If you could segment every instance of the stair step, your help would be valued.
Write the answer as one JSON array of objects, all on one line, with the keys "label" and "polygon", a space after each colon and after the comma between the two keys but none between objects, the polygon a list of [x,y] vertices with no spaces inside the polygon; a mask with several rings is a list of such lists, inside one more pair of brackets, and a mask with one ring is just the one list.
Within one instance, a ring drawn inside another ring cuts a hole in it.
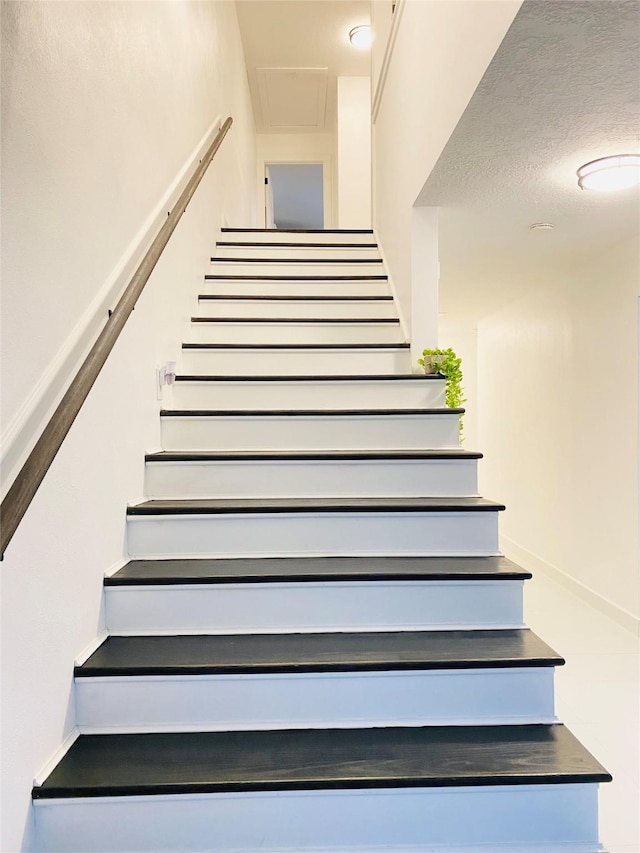
[{"label": "stair step", "polygon": [[104,581],[106,587],[118,586],[208,584],[319,582],[386,581],[523,581],[531,578],[532,574],[503,556],[471,557],[384,557],[368,556],[364,557],[326,557],[250,559],[191,559],[133,560]]},{"label": "stair step", "polygon": [[338,280],[316,279],[287,279],[282,277],[273,279],[252,279],[240,280],[226,277],[219,279],[205,279],[202,292],[214,295],[233,295],[260,294],[270,296],[331,296],[335,297],[362,296],[382,297],[391,295],[388,279],[342,279]]},{"label": "stair step", "polygon": [[458,419],[463,409],[433,408],[429,409],[331,410],[257,410],[253,409],[232,411],[187,409],[161,411],[162,446],[167,450],[208,449],[212,447],[234,450],[242,449],[323,450],[339,448],[350,449],[403,449],[457,447],[459,443]]},{"label": "stair step", "polygon": [[515,630],[328,633],[301,634],[148,636],[140,637],[108,637],[85,663],[75,668],[75,678],[118,676],[290,673],[375,672],[383,671],[473,669],[516,667],[551,667],[564,664],[564,660],[529,629]]},{"label": "stair step", "polygon": [[409,343],[365,343],[349,346],[341,344],[266,344],[262,345],[185,343],[183,347],[182,369],[189,374],[270,375],[287,373],[294,375],[301,373],[312,375],[343,374],[347,368],[355,375],[407,374],[412,366]]},{"label": "stair step", "polygon": [[229,792],[420,787],[594,783],[610,781],[611,777],[563,725],[527,725],[519,726],[414,727],[236,732],[160,733],[80,736],[42,785],[33,789],[34,799]]},{"label": "stair step", "polygon": [[221,317],[232,318],[289,318],[339,320],[353,319],[358,322],[363,314],[374,320],[397,320],[398,316],[392,297],[387,296],[373,297],[367,296],[353,297],[341,296],[337,297],[317,296],[279,296],[273,297],[262,294],[224,296],[217,294],[204,294],[199,296],[198,316],[212,318]]},{"label": "stair step", "polygon": [[198,375],[178,375],[173,390],[173,409],[196,409],[239,410],[250,404],[252,409],[274,409],[335,410],[341,406],[347,409],[407,409],[444,407],[445,381],[440,375],[408,374],[387,375],[382,374],[368,376],[336,375],[272,375],[268,376]]},{"label": "stair step", "polygon": [[145,462],[173,462],[196,461],[205,462],[228,461],[363,461],[384,460],[388,461],[445,460],[465,460],[482,458],[482,454],[475,451],[468,451],[461,448],[451,448],[447,449],[401,450],[380,451],[376,450],[351,451],[342,449],[323,452],[291,451],[290,452],[274,451],[251,452],[247,451],[163,451],[146,454]]},{"label": "stair step", "polygon": [[212,343],[338,343],[347,344],[367,342],[389,342],[398,343],[405,341],[398,318],[342,318],[338,319],[286,317],[271,318],[259,317],[192,317],[191,336],[195,342]]},{"label": "stair step", "polygon": [[239,229],[230,228],[222,231],[222,240],[231,242],[244,241],[255,243],[274,243],[286,245],[293,244],[304,244],[308,243],[333,245],[356,244],[366,244],[377,245],[372,229],[347,230],[341,229],[282,230],[278,229]]},{"label": "stair step", "polygon": [[211,258],[211,272],[219,278],[240,276],[244,278],[283,277],[290,279],[299,277],[303,280],[310,278],[314,279],[345,280],[355,277],[360,280],[370,278],[377,279],[385,274],[382,259],[378,258],[338,259],[329,260],[310,258],[254,258],[221,258]]},{"label": "stair step", "polygon": [[532,575],[503,557],[342,557],[197,559],[167,558],[156,560],[135,559],[105,581],[107,624],[110,634],[205,634],[351,631],[522,628],[522,583]]},{"label": "stair step", "polygon": [[301,242],[297,243],[268,241],[263,243],[247,241],[221,241],[216,244],[215,256],[211,258],[212,262],[229,259],[240,258],[244,261],[276,260],[281,259],[285,262],[303,261],[332,263],[354,261],[367,263],[371,262],[378,263],[382,262],[377,244],[369,242],[335,243]]},{"label": "stair step", "polygon": [[210,258],[212,264],[224,263],[222,264],[246,264],[248,265],[259,264],[327,264],[331,265],[338,264],[383,264],[382,258],[349,258],[349,259],[326,257],[305,258],[293,257],[235,257],[231,256],[219,257]]},{"label": "stair step", "polygon": [[198,556],[202,557],[336,555],[379,554],[436,555],[490,555],[498,553],[498,514],[503,505],[475,497],[443,498],[407,497],[354,498],[338,498],[150,500],[128,508],[128,547],[130,556]]},{"label": "stair step", "polygon": [[378,245],[376,242],[366,241],[348,243],[340,242],[291,242],[271,240],[266,240],[262,241],[256,240],[223,240],[216,243],[217,247],[247,248],[256,247],[268,247],[281,248],[285,247],[302,248],[317,248],[326,249],[335,248],[342,249],[346,248],[369,249],[377,249]]},{"label": "stair step", "polygon": [[553,668],[564,661],[529,630],[493,631],[448,631],[233,635],[201,635],[109,637],[83,665],[76,668],[76,719],[83,732],[183,730],[221,730],[398,725],[513,724],[555,721],[553,705]]},{"label": "stair step", "polygon": [[478,497],[459,497],[455,498],[435,497],[406,497],[384,498],[367,497],[357,498],[325,498],[268,499],[238,499],[152,500],[129,506],[127,512],[129,516],[182,515],[256,514],[273,513],[277,514],[314,513],[336,514],[341,513],[423,513],[436,514],[469,512],[478,513],[492,513],[504,510],[505,505]]},{"label": "stair step", "polygon": [[597,851],[597,785],[612,778],[563,725],[463,726],[81,735],[42,785],[33,788],[37,827],[49,853],[98,853],[109,838],[109,851],[147,853],[160,850],[203,851],[316,851],[437,849],[478,853],[479,847],[497,853],[566,850],[572,853]]},{"label": "stair step", "polygon": [[302,283],[307,282],[359,282],[388,281],[388,276],[384,274],[358,274],[354,273],[346,274],[297,274],[267,273],[260,273],[254,271],[246,274],[208,274],[204,276],[205,281],[285,281]]},{"label": "stair step", "polygon": [[259,452],[203,451],[165,451],[146,455],[145,493],[148,498],[220,498],[319,497],[396,496],[409,497],[439,496],[444,497],[477,495],[477,461],[482,454],[456,449],[415,451],[360,451],[290,452],[268,451]]}]

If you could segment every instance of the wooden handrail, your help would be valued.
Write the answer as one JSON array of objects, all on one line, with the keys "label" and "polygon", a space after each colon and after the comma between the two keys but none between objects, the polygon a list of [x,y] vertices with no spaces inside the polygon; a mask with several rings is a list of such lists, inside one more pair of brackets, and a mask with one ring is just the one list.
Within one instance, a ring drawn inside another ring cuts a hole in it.
[{"label": "wooden handrail", "polygon": [[88,395],[181,217],[232,124],[232,118],[228,116],[157,234],[100,334],[10,488],[0,507],[1,528],[0,535],[0,560],[4,557],[5,551]]}]

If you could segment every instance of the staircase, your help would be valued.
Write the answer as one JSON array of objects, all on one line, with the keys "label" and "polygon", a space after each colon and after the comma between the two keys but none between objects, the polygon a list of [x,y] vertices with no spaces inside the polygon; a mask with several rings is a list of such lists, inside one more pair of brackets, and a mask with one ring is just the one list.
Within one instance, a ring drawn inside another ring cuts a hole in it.
[{"label": "staircase", "polygon": [[447,851],[451,853],[594,853],[598,851],[597,786],[611,778],[554,716],[553,671],[564,660],[522,624],[522,591],[528,573],[498,554],[498,515],[504,506],[477,496],[476,466],[481,454],[459,448],[457,410],[445,409],[443,378],[411,374],[410,356],[372,231],[276,232],[226,228],[192,324],[170,410],[161,411],[163,451],[146,455],[147,500],[128,509],[129,564],[104,582],[109,638],[75,671],[77,718],[82,734],[44,782],[33,790],[39,851],[65,853],[191,851]]}]

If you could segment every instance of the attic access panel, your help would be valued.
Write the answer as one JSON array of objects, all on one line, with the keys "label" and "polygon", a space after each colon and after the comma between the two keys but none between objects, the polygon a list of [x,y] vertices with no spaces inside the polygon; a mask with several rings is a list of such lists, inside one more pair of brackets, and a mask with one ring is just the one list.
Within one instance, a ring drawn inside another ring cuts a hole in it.
[{"label": "attic access panel", "polygon": [[266,130],[281,131],[306,129],[319,131],[325,129],[328,80],[328,68],[257,68],[256,70],[263,125]]}]

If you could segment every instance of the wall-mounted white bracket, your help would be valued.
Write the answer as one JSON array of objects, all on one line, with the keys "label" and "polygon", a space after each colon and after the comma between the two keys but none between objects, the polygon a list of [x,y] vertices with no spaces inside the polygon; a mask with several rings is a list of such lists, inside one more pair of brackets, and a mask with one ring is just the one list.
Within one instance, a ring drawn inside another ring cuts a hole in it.
[{"label": "wall-mounted white bracket", "polygon": [[156,381],[157,399],[161,401],[163,394],[163,387],[166,385],[171,385],[175,382],[176,374],[176,362],[172,361],[173,362],[168,362],[156,369]]}]

